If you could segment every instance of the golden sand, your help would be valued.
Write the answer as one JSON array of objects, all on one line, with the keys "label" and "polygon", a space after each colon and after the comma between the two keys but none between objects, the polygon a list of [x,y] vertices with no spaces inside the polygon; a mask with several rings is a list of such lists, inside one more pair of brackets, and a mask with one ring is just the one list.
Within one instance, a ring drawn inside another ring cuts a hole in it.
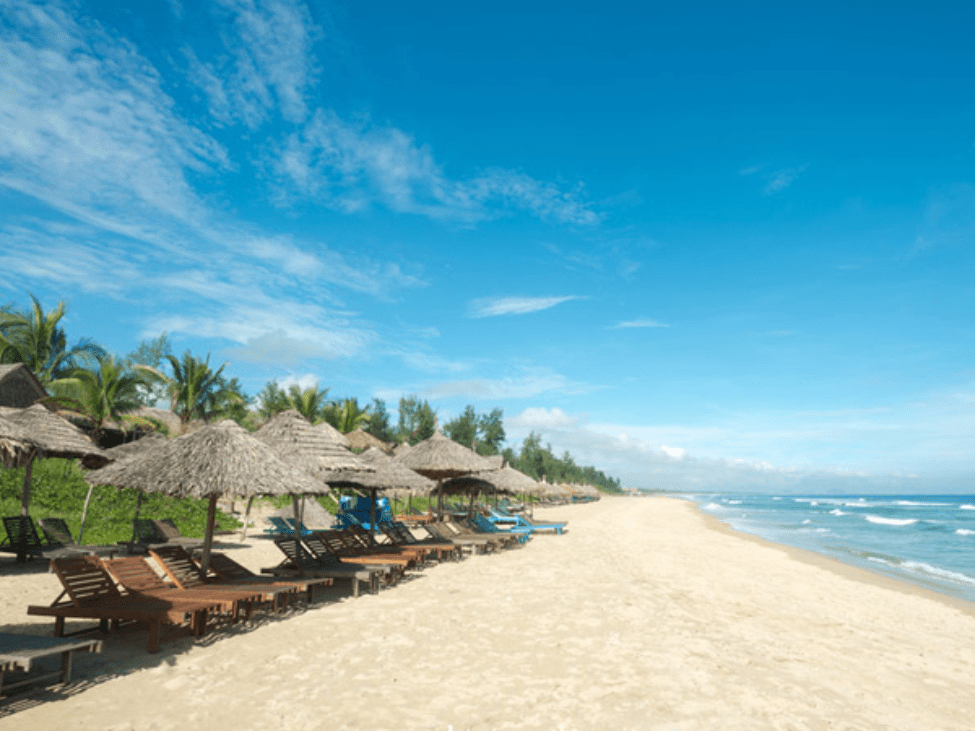
[{"label": "golden sand", "polygon": [[[386,592],[317,604],[307,611],[209,635],[203,643],[186,638],[165,643],[157,656],[144,653],[144,631],[108,637],[104,655],[78,657],[75,676],[81,683],[62,699],[38,701],[0,719],[2,729],[112,730],[383,729],[744,729],[900,729],[972,729],[971,699],[975,689],[975,614],[972,607],[822,559],[741,536],[698,513],[690,503],[666,498],[614,498],[539,512],[539,518],[569,520],[565,536],[537,536],[526,548],[432,567]],[[25,616],[28,603],[49,603],[60,590],[54,576],[37,573],[0,575],[0,629],[50,628],[50,621]],[[254,569],[277,562],[274,547],[259,539],[231,554]]]}]

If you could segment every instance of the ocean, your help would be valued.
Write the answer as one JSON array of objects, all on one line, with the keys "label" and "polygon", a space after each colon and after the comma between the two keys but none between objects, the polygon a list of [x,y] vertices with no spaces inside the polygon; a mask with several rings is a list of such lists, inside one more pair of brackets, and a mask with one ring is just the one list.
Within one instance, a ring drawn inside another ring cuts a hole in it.
[{"label": "ocean", "polygon": [[702,510],[738,530],[778,543],[803,548],[882,574],[964,600],[975,602],[975,495],[810,496],[704,493],[682,496],[697,503]]}]

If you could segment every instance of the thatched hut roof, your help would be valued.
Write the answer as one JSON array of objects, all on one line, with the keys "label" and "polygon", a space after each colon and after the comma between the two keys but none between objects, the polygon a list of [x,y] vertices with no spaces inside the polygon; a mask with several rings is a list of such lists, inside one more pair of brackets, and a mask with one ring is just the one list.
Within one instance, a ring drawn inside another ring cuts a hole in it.
[{"label": "thatched hut roof", "polygon": [[234,496],[295,494],[324,492],[326,487],[300,469],[276,457],[270,447],[230,420],[225,420],[171,440],[102,469],[85,474],[89,484],[105,484],[167,494],[179,497],[204,498],[222,495]]},{"label": "thatched hut roof", "polygon": [[344,435],[346,441],[349,447],[353,449],[365,450],[371,448],[375,448],[389,454],[391,453],[392,449],[390,445],[371,434],[364,431],[361,427],[353,431]]},{"label": "thatched hut roof", "polygon": [[0,416],[23,428],[27,433],[30,442],[36,446],[44,457],[81,458],[86,467],[100,466],[111,459],[92,442],[90,438],[79,429],[63,418],[53,413],[40,403],[24,409],[3,408],[0,412]]},{"label": "thatched hut roof", "polygon": [[493,469],[493,465],[475,452],[457,443],[437,431],[431,437],[416,444],[410,450],[395,457],[401,464],[425,476],[435,479],[445,479]]},{"label": "thatched hut roof", "polygon": [[500,470],[478,473],[475,476],[493,484],[500,490],[513,494],[541,494],[542,488],[538,482],[521,472],[509,466],[506,466]]},{"label": "thatched hut roof", "polygon": [[29,442],[29,436],[24,428],[13,422],[0,417],[0,465],[7,467],[19,467],[24,466],[33,454],[33,446]]},{"label": "thatched hut roof", "polygon": [[154,432],[135,440],[123,443],[114,447],[104,450],[105,454],[109,456],[116,461],[143,454],[147,450],[152,449],[166,443],[168,439],[158,432]]},{"label": "thatched hut roof", "polygon": [[431,491],[431,495],[449,495],[482,493],[483,494],[508,493],[509,491],[486,479],[482,475],[488,473],[479,473],[454,477],[441,482]]},{"label": "thatched hut roof", "polygon": [[318,479],[330,481],[329,477],[340,471],[356,473],[375,471],[372,467],[360,460],[345,447],[330,439],[325,431],[311,425],[297,410],[287,410],[276,415],[257,431],[254,436],[269,446],[279,458],[304,470]]},{"label": "thatched hut roof", "polygon": [[348,448],[349,444],[344,434],[327,422],[321,422],[312,427],[330,441],[343,447]]},{"label": "thatched hut roof", "polygon": [[0,406],[20,409],[29,407],[40,400],[48,397],[48,393],[32,371],[20,362],[15,364],[0,364]]},{"label": "thatched hut roof", "polygon": [[435,485],[433,481],[404,466],[382,451],[374,447],[371,447],[357,457],[376,468],[374,474],[360,475],[356,478],[363,487],[379,489],[386,491],[400,490],[415,494],[424,495],[429,494]]}]

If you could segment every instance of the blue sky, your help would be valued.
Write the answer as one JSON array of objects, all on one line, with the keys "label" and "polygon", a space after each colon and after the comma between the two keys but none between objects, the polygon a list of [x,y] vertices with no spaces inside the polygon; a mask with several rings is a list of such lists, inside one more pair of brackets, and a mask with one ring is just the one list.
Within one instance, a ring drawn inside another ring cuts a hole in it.
[{"label": "blue sky", "polygon": [[331,396],[384,397],[392,411],[400,395],[420,394],[449,419],[470,402],[480,411],[502,407],[511,445],[535,429],[548,443],[637,487],[790,491],[972,491],[975,480],[975,111],[970,33],[975,11],[962,3],[671,4],[613,3],[341,3],[289,0],[149,0],[130,4],[83,2],[0,3],[0,302],[69,301],[69,335],[90,337],[121,354],[166,330],[179,352],[209,353],[254,394],[269,380],[326,386]]}]

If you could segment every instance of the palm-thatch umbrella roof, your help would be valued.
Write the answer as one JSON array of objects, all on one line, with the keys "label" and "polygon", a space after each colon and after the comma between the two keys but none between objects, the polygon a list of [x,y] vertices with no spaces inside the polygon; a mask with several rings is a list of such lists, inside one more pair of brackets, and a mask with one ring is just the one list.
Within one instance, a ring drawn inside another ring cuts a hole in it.
[{"label": "palm-thatch umbrella roof", "polygon": [[437,430],[431,437],[420,442],[404,453],[398,454],[395,458],[399,463],[427,477],[440,480],[494,469],[493,465],[478,454],[448,438]]},{"label": "palm-thatch umbrella roof", "polygon": [[464,475],[447,479],[439,482],[432,492],[433,496],[467,494],[472,496],[479,494],[509,493],[510,491],[483,477],[489,472],[483,472],[475,474]]},{"label": "palm-thatch umbrella roof", "polygon": [[86,434],[63,418],[53,413],[41,404],[35,404],[25,409],[16,409],[4,408],[0,416],[13,422],[27,431],[30,442],[37,446],[42,455],[46,457],[81,458],[86,467],[101,466],[110,459],[98,448]]},{"label": "palm-thatch umbrella roof", "polygon": [[329,477],[341,472],[348,473],[373,472],[374,468],[360,460],[344,446],[329,437],[328,433],[319,426],[314,428],[297,410],[287,410],[276,415],[257,431],[254,436],[270,447],[279,458],[304,470],[318,479],[329,481]]},{"label": "palm-thatch umbrella roof", "polygon": [[349,447],[353,449],[365,450],[371,448],[375,448],[389,454],[391,451],[391,446],[359,427],[356,430],[344,435],[344,437]]},{"label": "palm-thatch umbrella roof", "polygon": [[217,497],[224,495],[239,497],[254,495],[312,494],[326,491],[327,487],[300,468],[278,458],[270,447],[230,420],[225,420],[171,440],[87,475],[86,479],[92,484],[105,484],[189,498],[210,498],[203,564],[208,562],[213,533]]},{"label": "palm-thatch umbrella roof", "polygon": [[8,467],[23,467],[33,454],[33,446],[30,441],[27,431],[16,423],[0,417],[0,465]]},{"label": "palm-thatch umbrella roof", "polygon": [[541,490],[540,483],[511,466],[506,466],[501,469],[490,472],[479,473],[475,475],[492,484],[499,490],[513,494],[539,494]]},{"label": "palm-thatch umbrella roof", "polygon": [[346,437],[343,433],[327,422],[321,422],[314,425],[314,429],[321,433],[325,438],[334,443],[346,448],[350,446]]},{"label": "palm-thatch umbrella roof", "polygon": [[429,494],[435,485],[434,481],[404,466],[383,451],[375,447],[371,447],[357,457],[376,468],[375,473],[367,475],[362,475],[360,479],[364,487],[386,490],[402,490],[415,494],[424,495]]},{"label": "palm-thatch umbrella roof", "polygon": [[141,454],[147,449],[151,449],[167,442],[166,437],[157,432],[152,432],[138,439],[120,444],[116,446],[104,450],[105,454],[117,461]]},{"label": "palm-thatch umbrella roof", "polygon": [[81,458],[83,465],[89,468],[99,467],[110,461],[110,457],[97,447],[87,435],[63,418],[53,413],[42,404],[37,403],[25,409],[3,408],[1,415],[7,420],[22,428],[28,435],[28,442],[33,445],[28,456],[19,458],[25,469],[21,510],[21,514],[25,516],[29,514],[29,510],[33,462],[35,457]]}]

